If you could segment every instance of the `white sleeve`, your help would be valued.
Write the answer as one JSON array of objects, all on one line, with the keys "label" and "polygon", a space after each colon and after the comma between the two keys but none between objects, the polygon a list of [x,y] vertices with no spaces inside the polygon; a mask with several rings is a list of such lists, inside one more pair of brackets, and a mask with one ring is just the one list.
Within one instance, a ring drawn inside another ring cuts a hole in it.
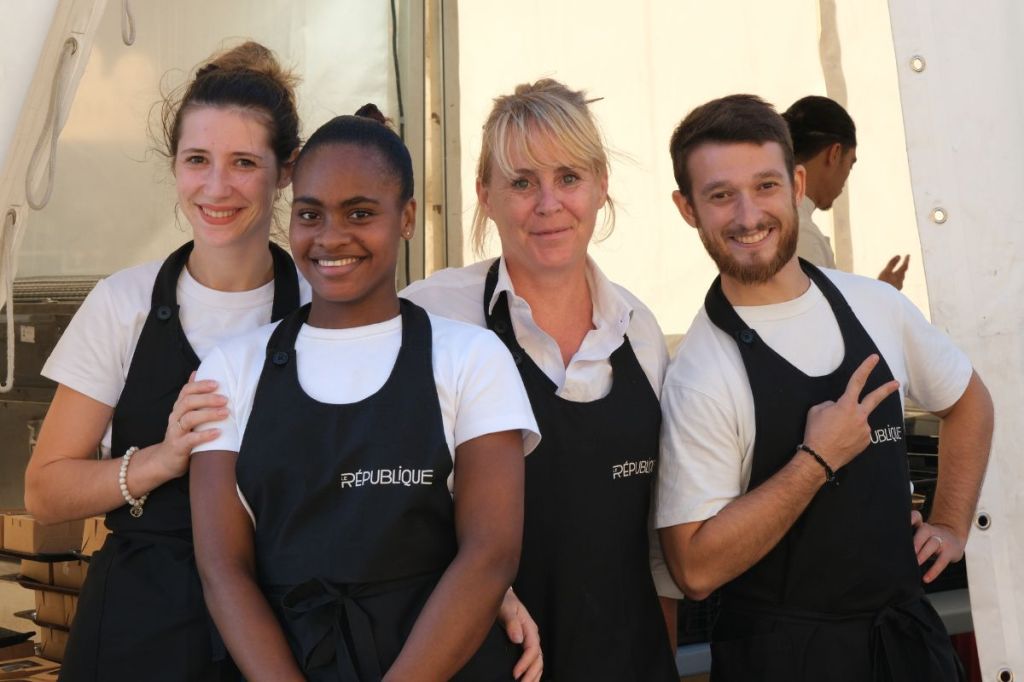
[{"label": "white sleeve", "polygon": [[129,358],[136,342],[138,330],[126,326],[118,317],[109,284],[102,279],[87,296],[59,340],[41,371],[42,375],[104,404],[112,407],[116,405],[124,386]]},{"label": "white sleeve", "polygon": [[968,384],[973,370],[970,360],[942,331],[927,321],[917,307],[904,296],[900,294],[903,310],[903,346],[908,380],[907,393],[919,406],[928,411],[940,411],[950,407],[962,396]]},{"label": "white sleeve", "polygon": [[740,440],[736,416],[704,393],[670,382],[663,389],[661,402],[663,415],[657,488],[655,496],[655,526],[660,528],[711,518],[743,492],[743,475],[742,466],[745,449]]},{"label": "white sleeve", "polygon": [[215,380],[218,384],[217,392],[228,399],[228,416],[221,421],[209,422],[196,427],[197,432],[215,428],[220,429],[221,433],[217,438],[194,448],[193,453],[208,451],[218,451],[239,452],[241,441],[241,430],[237,421],[238,410],[236,403],[238,399],[238,383],[222,350],[218,347],[213,349],[202,362],[196,374],[196,380]]},{"label": "white sleeve", "polygon": [[540,439],[539,429],[519,373],[507,349],[494,334],[487,332],[474,334],[470,343],[459,350],[461,363],[457,384],[454,432],[454,447],[482,435],[511,430],[521,430],[524,440],[524,453],[528,454],[535,448]]},{"label": "white sleeve", "polygon": [[665,560],[657,531],[653,526],[653,516],[649,528],[649,562],[655,588],[659,597],[674,599],[683,599],[684,595],[672,578]]}]

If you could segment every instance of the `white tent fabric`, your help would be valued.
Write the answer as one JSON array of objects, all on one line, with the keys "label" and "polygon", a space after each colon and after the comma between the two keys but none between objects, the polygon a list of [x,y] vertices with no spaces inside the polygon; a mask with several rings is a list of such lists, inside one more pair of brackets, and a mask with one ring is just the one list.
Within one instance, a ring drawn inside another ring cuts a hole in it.
[{"label": "white tent fabric", "polygon": [[973,617],[984,679],[1003,682],[1024,677],[1024,463],[1019,451],[1024,435],[1021,407],[1024,403],[1024,245],[1024,217],[1015,203],[1024,187],[1024,127],[1024,83],[1021,79],[1020,41],[1024,28],[1024,6],[1015,1],[964,4],[957,0],[889,0],[915,204],[934,323],[944,327],[969,354],[992,393],[996,408],[996,430],[989,470],[968,548],[968,569]]},{"label": "white tent fabric", "polygon": [[190,69],[214,51],[251,37],[273,49],[284,64],[295,67],[303,79],[298,93],[304,136],[333,115],[352,112],[366,101],[378,102],[384,112],[392,111],[389,13],[387,2],[259,0],[178,0],[174,2],[130,2],[136,33],[134,45],[126,46],[122,40],[122,2],[110,2],[98,23],[91,55],[58,146],[55,190],[47,208],[31,216],[32,225],[24,237],[18,260],[18,276],[105,274],[134,263],[161,256],[188,237],[187,223],[175,216],[173,182],[167,160],[155,152],[159,127],[156,119],[161,95],[186,81]]}]

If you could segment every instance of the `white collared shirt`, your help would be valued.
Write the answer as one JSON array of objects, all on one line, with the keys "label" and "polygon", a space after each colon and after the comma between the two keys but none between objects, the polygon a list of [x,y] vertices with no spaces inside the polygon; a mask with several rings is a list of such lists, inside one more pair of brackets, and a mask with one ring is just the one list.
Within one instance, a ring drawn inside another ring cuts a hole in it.
[{"label": "white collared shirt", "polygon": [[[518,342],[555,386],[560,397],[575,402],[590,402],[610,393],[612,382],[610,355],[621,345],[624,334],[628,336],[635,354],[656,395],[660,394],[662,381],[668,360],[663,334],[654,316],[646,306],[625,289],[609,280],[588,256],[587,277],[593,304],[593,326],[566,367],[563,363],[561,352],[556,341],[535,323],[528,301],[516,295],[504,262],[500,264],[495,292],[488,304],[491,310],[501,292],[507,291],[512,324]],[[494,260],[486,260],[461,268],[444,269],[403,289],[399,295],[412,301],[433,313],[485,327],[483,299],[486,274]]]},{"label": "white collared shirt", "polygon": [[836,269],[835,261],[832,247],[829,238],[823,234],[812,218],[812,214],[816,210],[816,206],[812,200],[805,195],[798,206],[799,228],[797,252],[798,256],[818,267]]}]

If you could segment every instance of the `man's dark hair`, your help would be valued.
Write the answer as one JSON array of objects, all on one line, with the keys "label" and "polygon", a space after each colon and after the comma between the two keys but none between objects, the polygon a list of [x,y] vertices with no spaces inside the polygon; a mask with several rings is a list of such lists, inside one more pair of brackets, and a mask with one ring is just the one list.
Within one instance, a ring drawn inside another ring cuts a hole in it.
[{"label": "man's dark hair", "polygon": [[792,180],[795,166],[792,142],[787,124],[771,105],[755,95],[737,94],[710,101],[692,110],[673,132],[669,150],[672,158],[674,174],[679,190],[688,200],[692,201],[692,183],[687,166],[689,157],[696,148],[707,143],[752,143],[760,145],[770,142],[778,143],[782,149],[787,172]]},{"label": "man's dark hair", "polygon": [[845,109],[835,101],[823,96],[807,96],[797,101],[782,115],[789,127],[793,143],[795,156],[798,163],[804,163],[832,144],[839,143],[847,150],[857,145],[855,124]]}]

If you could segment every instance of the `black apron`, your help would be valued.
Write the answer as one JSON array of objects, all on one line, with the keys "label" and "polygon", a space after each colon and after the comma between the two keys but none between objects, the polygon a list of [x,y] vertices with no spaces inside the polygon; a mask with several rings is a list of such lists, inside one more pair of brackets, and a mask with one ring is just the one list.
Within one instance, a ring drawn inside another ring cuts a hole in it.
[{"label": "black apron", "polygon": [[[262,588],[308,681],[378,682],[398,656],[426,600],[457,552],[453,502],[446,482],[453,466],[445,436],[433,372],[431,325],[425,311],[401,299],[402,344],[391,374],[377,393],[351,404],[324,404],[309,397],[299,385],[294,341],[310,311],[307,305],[285,319],[272,334],[236,465],[237,483],[254,513],[257,573]],[[518,653],[495,624],[480,649],[454,680],[510,682]]]},{"label": "black apron", "polygon": [[649,564],[648,527],[651,488],[658,452],[661,414],[658,400],[626,337],[610,357],[614,383],[608,395],[591,402],[571,402],[556,395],[556,387],[517,342],[509,313],[507,293],[501,292],[491,313],[488,309],[497,281],[499,261],[495,261],[487,275],[483,304],[487,325],[508,347],[518,367],[542,435],[540,445],[527,457],[524,541],[519,572],[513,588],[538,625],[545,664],[544,680],[600,682],[679,682]]},{"label": "black apron", "polygon": [[[169,481],[150,492],[141,517],[131,517],[127,504],[106,514],[106,524],[112,532],[101,549],[92,557],[73,625],[60,678],[68,682],[130,680],[217,682],[238,679],[232,662],[223,655],[215,663],[213,651],[216,634],[206,608],[193,555],[188,474]],[[129,446],[146,447],[164,440],[168,416],[180,391],[200,363],[181,327],[178,315],[177,283],[194,245],[190,241],[171,254],[160,268],[152,293],[152,306],[137,343],[125,383],[112,417],[112,457],[122,456]],[[274,266],[274,298],[272,318],[279,319],[299,306],[298,278],[291,257],[279,247],[270,243]]]},{"label": "black apron", "polygon": [[[712,682],[828,680],[834,682],[943,682],[957,680],[956,662],[942,622],[923,594],[910,523],[911,500],[902,408],[898,392],[885,399],[870,415],[871,445],[837,473],[839,486],[824,485],[782,540],[763,559],[721,589],[721,612],[712,634]],[[869,355],[880,352],[834,284],[816,268],[801,259],[801,267],[822,292],[833,311],[846,348],[840,366],[828,375],[808,377],[775,352],[741,319],[723,295],[718,277],[707,294],[705,308],[712,322],[736,340],[749,379],[755,407],[755,437],[749,492],[771,477],[793,457],[811,457],[795,449],[802,442],[808,409],[819,403],[840,398],[853,372]],[[864,395],[894,378],[883,357],[872,371],[864,389]]]}]

